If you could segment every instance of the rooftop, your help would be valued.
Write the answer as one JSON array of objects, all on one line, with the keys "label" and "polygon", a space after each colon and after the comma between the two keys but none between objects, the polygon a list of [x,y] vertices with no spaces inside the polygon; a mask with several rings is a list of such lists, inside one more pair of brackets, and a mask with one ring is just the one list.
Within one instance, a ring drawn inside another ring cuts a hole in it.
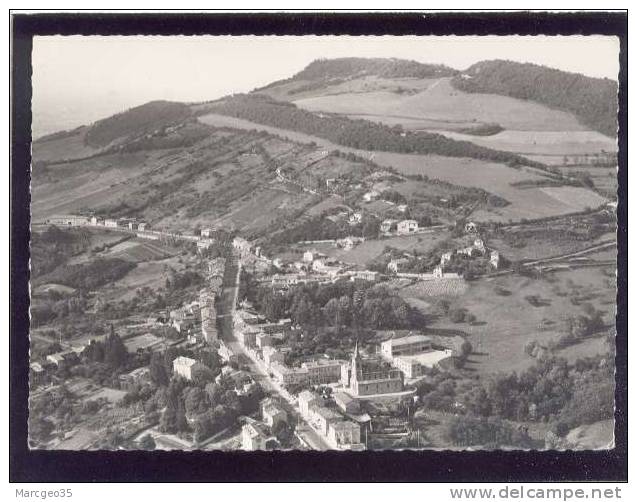
[{"label": "rooftop", "polygon": [[316,399],[318,399],[318,396],[312,392],[308,390],[303,390],[298,396],[299,400],[310,401]]},{"label": "rooftop", "polygon": [[382,343],[390,342],[393,348],[394,347],[411,344],[413,343],[426,342],[431,341],[431,338],[429,336],[416,334],[417,335],[409,335],[404,337],[398,338],[393,338]]},{"label": "rooftop", "polygon": [[347,420],[342,420],[344,421],[339,421],[332,424],[331,423],[331,428],[337,431],[356,430],[360,430],[360,426],[357,424],[351,421]]},{"label": "rooftop", "polygon": [[173,362],[174,365],[178,365],[191,366],[195,364],[196,360],[183,356],[178,356]]},{"label": "rooftop", "polygon": [[340,420],[343,418],[342,415],[328,408],[321,406],[320,406],[315,409],[315,413],[327,420]]},{"label": "rooftop", "polygon": [[414,355],[400,356],[395,359],[406,361],[419,363],[422,366],[428,367],[432,367],[442,360],[447,358],[451,356],[451,351],[447,350],[444,351],[437,350]]}]

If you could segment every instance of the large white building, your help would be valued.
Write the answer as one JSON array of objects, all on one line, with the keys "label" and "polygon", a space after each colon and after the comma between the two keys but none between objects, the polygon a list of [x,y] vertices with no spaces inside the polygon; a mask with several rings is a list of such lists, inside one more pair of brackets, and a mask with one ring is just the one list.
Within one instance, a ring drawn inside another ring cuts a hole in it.
[{"label": "large white building", "polygon": [[381,343],[381,354],[390,359],[402,355],[409,355],[432,350],[432,345],[431,338],[425,335],[410,335],[400,338],[392,338]]},{"label": "large white building", "polygon": [[188,380],[192,380],[192,371],[193,367],[196,363],[196,360],[183,356],[178,356],[173,362],[173,370],[174,374],[178,375]]},{"label": "large white building", "polygon": [[407,220],[403,220],[397,223],[397,234],[407,234],[416,232],[418,229],[418,222],[415,220]]}]

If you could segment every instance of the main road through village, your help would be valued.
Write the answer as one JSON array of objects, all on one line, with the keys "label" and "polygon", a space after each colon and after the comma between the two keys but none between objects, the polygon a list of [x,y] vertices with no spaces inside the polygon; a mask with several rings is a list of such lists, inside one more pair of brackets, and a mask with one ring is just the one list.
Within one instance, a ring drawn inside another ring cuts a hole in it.
[{"label": "main road through village", "polygon": [[219,304],[218,315],[221,319],[219,337],[225,344],[247,364],[253,377],[261,386],[265,392],[280,397],[279,401],[289,415],[296,423],[296,435],[310,448],[323,451],[331,448],[325,439],[317,433],[301,415],[296,407],[296,400],[274,379],[270,376],[263,362],[257,359],[240,344],[234,334],[233,317],[238,295],[240,276],[240,259],[235,253],[226,261],[226,268],[224,276],[224,282]]}]

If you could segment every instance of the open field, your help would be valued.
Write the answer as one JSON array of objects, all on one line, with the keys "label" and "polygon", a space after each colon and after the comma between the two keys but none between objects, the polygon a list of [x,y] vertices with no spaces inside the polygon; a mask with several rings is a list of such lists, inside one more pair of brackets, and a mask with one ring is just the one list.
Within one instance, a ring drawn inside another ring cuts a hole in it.
[{"label": "open field", "polygon": [[105,256],[113,258],[119,258],[137,263],[141,262],[161,260],[173,256],[173,254],[167,247],[150,242],[138,239],[131,239],[116,245],[107,252]]},{"label": "open field", "polygon": [[586,172],[591,178],[596,188],[606,193],[611,200],[616,199],[618,185],[617,172],[617,167],[599,167],[577,166],[560,166],[560,171],[566,175],[572,175],[578,172]]},{"label": "open field", "polygon": [[489,220],[502,221],[538,218],[569,213],[602,204],[605,199],[589,190],[577,187],[558,187],[548,192],[538,188],[519,189],[510,185],[521,180],[540,180],[544,177],[521,170],[515,170],[504,165],[465,158],[456,158],[433,155],[417,155],[375,151],[371,152],[341,146],[314,136],[258,124],[237,118],[213,114],[198,117],[202,122],[219,127],[227,127],[263,130],[295,141],[307,143],[314,142],[327,149],[353,153],[371,159],[380,166],[392,167],[404,174],[420,174],[461,186],[481,188],[489,192],[502,197],[512,204],[489,211],[483,210],[477,211],[471,218],[481,221]]},{"label": "open field", "polygon": [[[525,130],[543,130],[580,131],[585,129],[573,115],[531,102],[497,95],[472,93],[465,93],[452,87],[449,78],[420,80],[418,87],[413,86],[414,79],[400,79],[400,87],[413,89],[416,94],[391,92],[398,86],[389,84],[373,85],[373,78],[368,78],[368,87],[353,88],[351,82],[348,87],[336,86],[328,90],[333,94],[321,96],[300,98],[293,101],[298,107],[310,110],[352,115],[361,114],[373,114],[377,116],[378,121],[383,121],[383,117],[399,115],[417,119],[452,121],[472,123],[478,122],[499,124],[506,129]],[[325,89],[320,92],[325,95]]]},{"label": "open field", "polygon": [[458,297],[464,294],[467,290],[468,286],[467,282],[462,279],[436,279],[438,280],[416,281],[411,285],[401,290],[401,295],[408,299],[412,305],[417,306],[417,301],[423,301],[423,298]]},{"label": "open field", "polygon": [[598,153],[602,151],[612,151],[616,149],[616,141],[595,131],[563,131],[543,130],[535,131],[506,130],[492,136],[478,136],[443,130],[433,131],[456,140],[465,141],[470,141],[481,146],[520,154],[533,155],[549,154],[554,155],[578,155]]},{"label": "open field", "polygon": [[179,263],[178,257],[155,261],[146,261],[138,263],[136,267],[130,271],[123,277],[115,282],[100,289],[106,299],[116,300],[129,299],[134,296],[138,288],[149,287],[152,289],[157,289],[164,286],[168,273],[169,266],[179,271],[183,269],[184,265]]},{"label": "open field", "polygon": [[372,261],[383,253],[384,249],[388,246],[405,251],[412,251],[416,250],[420,253],[425,253],[431,250],[449,235],[445,232],[437,232],[437,233],[405,236],[401,236],[372,240],[368,240],[358,245],[351,250],[347,251],[341,248],[337,248],[330,244],[309,244],[297,247],[303,250],[312,249],[322,252],[331,257],[336,258],[346,263],[350,263],[362,266],[366,266]]},{"label": "open field", "polygon": [[[582,313],[581,304],[588,303],[605,312],[604,321],[609,324],[613,322],[615,313],[614,299],[615,289],[609,283],[609,278],[599,269],[581,269],[551,274],[549,279],[535,280],[513,275],[469,282],[466,293],[457,297],[447,297],[451,303],[451,308],[465,308],[478,319],[472,326],[464,323],[457,324],[442,316],[431,324],[432,328],[459,329],[466,332],[475,352],[470,358],[468,368],[482,374],[520,370],[533,364],[534,360],[523,352],[524,344],[533,340],[543,343],[553,340],[565,332],[567,318]],[[606,351],[601,338],[590,338],[576,345],[560,350],[558,354],[570,360]],[[414,297],[430,304],[431,298],[425,294],[419,296],[414,288],[406,288],[398,291],[400,295],[406,298]],[[536,296],[542,300],[543,306],[533,307],[525,297]],[[437,315],[436,308],[432,306],[424,314]]]}]

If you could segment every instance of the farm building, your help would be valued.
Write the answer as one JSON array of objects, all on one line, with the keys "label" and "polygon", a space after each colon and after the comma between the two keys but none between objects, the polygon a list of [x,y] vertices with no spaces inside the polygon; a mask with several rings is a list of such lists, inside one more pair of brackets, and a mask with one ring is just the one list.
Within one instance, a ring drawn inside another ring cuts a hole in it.
[{"label": "farm building", "polygon": [[90,224],[90,220],[88,217],[73,215],[54,215],[46,220],[47,223],[55,225],[64,226],[81,226]]},{"label": "farm building", "polygon": [[418,222],[414,220],[403,220],[397,223],[397,234],[407,234],[416,232],[418,229]]},{"label": "farm building", "polygon": [[381,232],[386,233],[391,231],[397,222],[397,220],[391,219],[386,219],[381,222],[380,229]]}]

